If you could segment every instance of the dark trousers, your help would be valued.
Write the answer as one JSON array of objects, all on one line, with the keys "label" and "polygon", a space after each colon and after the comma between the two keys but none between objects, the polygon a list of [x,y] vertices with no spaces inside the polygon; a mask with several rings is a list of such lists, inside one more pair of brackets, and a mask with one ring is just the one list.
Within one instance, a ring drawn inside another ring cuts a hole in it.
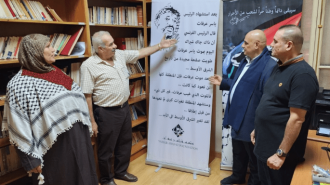
[{"label": "dark trousers", "polygon": [[[98,185],[97,177],[93,152],[88,126],[84,125],[80,122],[74,124],[72,128],[58,136],[56,141],[43,158],[44,160],[44,166],[42,170],[42,174],[44,175],[45,181],[44,185]],[[37,177],[40,174],[33,173],[33,184],[36,185],[38,184]]]},{"label": "dark trousers", "polygon": [[253,152],[254,148],[254,145],[250,142],[246,142],[238,140],[232,139],[233,155],[233,173],[232,175],[238,180],[244,180],[246,175],[247,169],[247,167],[249,164],[250,174],[248,182],[248,185],[259,185],[260,183],[258,172],[257,159]]},{"label": "dark trousers", "polygon": [[[95,120],[98,125],[98,134],[97,138],[98,142],[98,158],[100,173],[100,183],[106,183],[113,179],[114,175],[118,176],[122,176],[126,174],[127,169],[129,165],[131,152],[132,142],[132,135],[131,118],[128,104],[126,102],[123,107],[101,107],[95,106],[94,110],[94,114]],[[114,173],[111,172],[111,163],[110,158],[114,155],[115,158],[114,163]]]},{"label": "dark trousers", "polygon": [[258,165],[260,181],[261,181],[262,185],[290,185],[294,172],[295,168],[297,164],[296,160],[294,159],[287,158],[284,163],[282,167],[278,170],[274,170],[269,168],[266,163],[258,159]]}]

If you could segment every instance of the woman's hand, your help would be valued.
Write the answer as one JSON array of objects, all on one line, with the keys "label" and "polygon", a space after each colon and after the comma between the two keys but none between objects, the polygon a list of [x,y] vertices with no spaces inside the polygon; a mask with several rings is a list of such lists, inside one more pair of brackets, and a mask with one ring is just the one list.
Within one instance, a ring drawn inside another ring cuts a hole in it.
[{"label": "woman's hand", "polygon": [[93,136],[96,137],[97,137],[98,131],[98,124],[97,126],[96,122],[92,122],[92,126]]}]

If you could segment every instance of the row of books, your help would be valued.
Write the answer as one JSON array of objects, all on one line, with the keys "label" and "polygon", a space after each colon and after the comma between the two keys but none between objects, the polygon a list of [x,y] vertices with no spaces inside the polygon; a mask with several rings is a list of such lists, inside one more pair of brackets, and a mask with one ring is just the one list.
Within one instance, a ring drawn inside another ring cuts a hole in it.
[{"label": "row of books", "polygon": [[142,26],[143,24],[143,16],[142,7],[143,6],[139,5],[135,7],[128,7],[124,6],[120,7],[98,7],[94,6],[89,8],[89,21],[90,23],[99,24],[120,25]]},{"label": "row of books", "polygon": [[138,63],[132,64],[127,64],[127,68],[129,72],[130,75],[139,73],[143,73],[145,72],[139,61],[136,62]]},{"label": "row of books", "polygon": [[3,111],[0,111],[0,139],[9,137],[9,135],[8,131],[2,131],[2,125]]},{"label": "row of books", "polygon": [[58,15],[55,11],[56,10],[52,9],[48,6],[44,7],[39,1],[17,0],[0,0],[0,18],[13,19],[30,20],[51,21],[56,21],[61,22],[63,21]]},{"label": "row of books", "polygon": [[[48,35],[50,38],[51,45],[55,50],[55,54],[57,55],[61,54],[62,55],[70,55],[81,34],[83,30],[83,26],[82,28],[75,33],[76,34],[70,35],[66,34],[56,33],[53,35]],[[8,59],[17,59],[18,55],[19,47],[21,41],[23,37],[19,37],[13,36],[11,37],[0,37],[0,58],[1,60]]]},{"label": "row of books", "polygon": [[141,131],[133,131],[132,134],[132,146],[136,144],[140,141],[144,139],[143,134]]},{"label": "row of books", "polygon": [[134,121],[132,120],[137,120],[140,115],[146,115],[143,107],[140,103],[141,102],[138,102],[134,104],[129,106],[130,111],[131,115],[131,120]]},{"label": "row of books", "polygon": [[7,145],[9,146],[1,147],[0,150],[0,176],[2,176],[8,173],[19,169],[22,168],[21,162],[17,152],[17,149],[12,145]]},{"label": "row of books", "polygon": [[125,50],[137,50],[143,48],[144,48],[144,39],[141,30],[138,30],[138,37],[136,38],[115,38],[114,41],[117,46],[118,49]]},{"label": "row of books", "polygon": [[83,27],[81,27],[77,32],[72,35],[60,33],[55,33],[55,34],[50,36],[50,41],[51,45],[55,50],[55,55],[60,55],[58,54],[65,55],[70,55],[81,34],[83,30]]},{"label": "row of books", "polygon": [[145,81],[143,80],[138,80],[134,81],[130,81],[129,87],[130,89],[130,97],[132,98],[140,96],[146,94],[144,87],[145,83]]}]

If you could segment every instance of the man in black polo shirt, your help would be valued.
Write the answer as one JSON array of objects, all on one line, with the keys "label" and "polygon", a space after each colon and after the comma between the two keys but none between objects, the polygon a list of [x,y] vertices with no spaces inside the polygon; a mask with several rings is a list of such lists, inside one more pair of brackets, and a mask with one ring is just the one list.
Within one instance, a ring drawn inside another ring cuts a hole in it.
[{"label": "man in black polo shirt", "polygon": [[314,71],[303,58],[303,56],[300,52],[303,42],[303,38],[302,33],[299,27],[292,25],[286,25],[279,28],[274,37],[272,44],[272,55],[279,59],[278,65],[274,67],[272,73],[264,87],[264,92],[259,105],[255,113],[255,130],[251,134],[251,140],[255,145],[254,152],[257,158],[259,175],[262,184],[273,185],[289,185],[291,181],[297,163],[303,159],[306,145],[308,129],[311,117],[311,111],[316,99],[318,88],[318,82]]}]

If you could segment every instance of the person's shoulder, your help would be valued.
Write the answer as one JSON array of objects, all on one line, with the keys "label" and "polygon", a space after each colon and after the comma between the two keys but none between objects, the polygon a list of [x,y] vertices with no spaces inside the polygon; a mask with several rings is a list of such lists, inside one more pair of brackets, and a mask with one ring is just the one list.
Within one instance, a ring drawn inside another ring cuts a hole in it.
[{"label": "person's shoulder", "polygon": [[298,72],[303,73],[308,73],[315,74],[315,72],[313,68],[304,60],[303,60],[299,62],[295,64],[298,64],[294,66],[297,66],[296,69]]},{"label": "person's shoulder", "polygon": [[22,76],[22,68],[18,73],[11,78],[7,85],[7,87],[8,89],[15,88],[21,83],[22,83],[28,80],[27,77],[28,76]]},{"label": "person's shoulder", "polygon": [[83,62],[82,63],[81,67],[88,67],[96,63],[97,63],[98,60],[96,56],[94,55],[91,56]]}]

